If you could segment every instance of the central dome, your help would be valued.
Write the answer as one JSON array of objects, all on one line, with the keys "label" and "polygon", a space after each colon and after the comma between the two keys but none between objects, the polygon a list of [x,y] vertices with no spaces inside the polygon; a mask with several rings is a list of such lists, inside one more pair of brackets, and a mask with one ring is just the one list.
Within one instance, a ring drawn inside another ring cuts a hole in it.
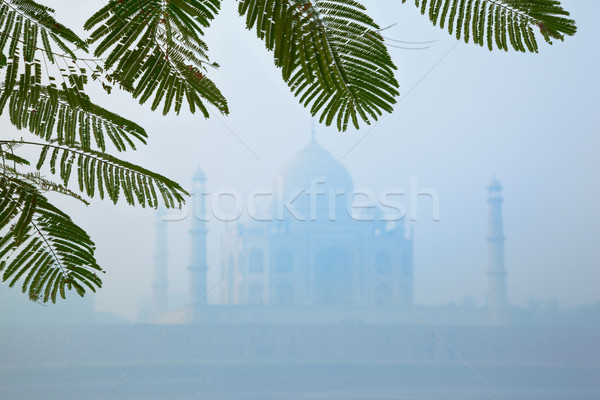
[{"label": "central dome", "polygon": [[332,155],[313,140],[309,144],[295,154],[294,157],[283,166],[278,173],[277,178],[283,181],[284,189],[284,194],[288,194],[298,189],[310,190],[311,186],[315,180],[325,180],[325,182],[319,184],[319,189],[332,190],[339,191],[344,190],[346,194],[350,194],[353,190],[353,182],[351,176],[345,166],[332,156]]},{"label": "central dome", "polygon": [[[318,210],[320,220],[328,215],[327,209],[333,206],[338,216],[341,209],[346,210],[346,198],[352,194],[354,188],[352,178],[345,166],[336,159],[327,151],[317,143],[313,138],[309,144],[295,154],[293,158],[284,165],[278,172],[275,183],[275,192],[279,201],[286,201],[293,200],[293,205],[301,214],[307,218]],[[313,190],[317,194],[316,204],[311,204],[310,197]],[[335,197],[331,202],[329,197]],[[316,206],[317,210],[310,211]]]}]

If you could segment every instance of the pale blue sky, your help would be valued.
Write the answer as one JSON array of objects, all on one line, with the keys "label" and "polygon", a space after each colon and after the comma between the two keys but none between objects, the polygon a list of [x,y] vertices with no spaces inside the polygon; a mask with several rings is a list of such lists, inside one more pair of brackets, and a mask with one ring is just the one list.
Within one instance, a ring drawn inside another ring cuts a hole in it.
[{"label": "pale blue sky", "polygon": [[[597,242],[600,235],[599,127],[598,28],[594,18],[600,11],[600,4],[594,0],[563,1],[579,24],[576,36],[553,46],[542,44],[538,55],[497,52],[457,42],[420,15],[411,2],[373,0],[364,2],[380,26],[395,25],[384,33],[387,37],[408,41],[439,40],[426,50],[389,49],[397,65],[402,97],[394,112],[375,126],[343,134],[318,125],[318,141],[345,164],[353,176],[355,187],[367,187],[376,191],[391,187],[408,188],[410,177],[416,177],[421,187],[434,187],[440,195],[440,222],[434,222],[426,215],[415,224],[415,295],[417,303],[442,304],[470,295],[483,304],[486,286],[486,218],[485,187],[495,172],[503,185],[509,298],[514,304],[526,304],[529,297],[545,300],[556,298],[566,307],[600,300],[600,252]],[[252,32],[246,31],[232,1],[225,1],[224,8],[207,36],[211,58],[221,64],[221,69],[209,72],[229,100],[231,116],[207,120],[198,115],[163,116],[118,92],[108,96],[96,87],[97,101],[143,125],[150,135],[149,146],[125,157],[189,186],[192,173],[200,165],[205,171],[211,191],[231,187],[244,193],[270,185],[278,168],[309,140],[310,117],[288,91],[265,48]],[[99,262],[106,268],[105,286],[96,297],[97,308],[134,318],[142,299],[151,295],[154,212],[98,202],[87,208],[70,201],[60,202],[97,241]],[[188,221],[170,222],[170,291],[183,293],[187,290],[187,267],[189,255]],[[59,17],[78,30],[83,18],[105,3],[99,1],[77,3],[53,0]],[[214,280],[218,273],[218,244],[224,225],[216,222],[209,224],[209,262]],[[1,117],[2,131],[13,131],[5,116]]]}]

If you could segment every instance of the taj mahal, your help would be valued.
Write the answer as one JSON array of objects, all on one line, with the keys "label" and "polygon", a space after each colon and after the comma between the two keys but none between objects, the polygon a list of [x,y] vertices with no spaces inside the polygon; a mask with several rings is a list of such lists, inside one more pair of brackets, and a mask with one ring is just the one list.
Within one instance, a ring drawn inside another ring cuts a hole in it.
[{"label": "taj mahal", "polygon": [[[486,271],[489,283],[487,307],[451,310],[441,307],[420,307],[413,304],[414,288],[413,239],[402,218],[393,219],[379,206],[356,211],[352,209],[350,193],[354,190],[353,180],[346,167],[316,141],[314,129],[309,143],[295,154],[276,174],[273,186],[275,195],[260,218],[246,222],[239,221],[228,227],[220,242],[220,266],[207,264],[207,222],[202,218],[193,218],[190,232],[191,258],[189,266],[189,309],[177,312],[167,311],[167,259],[165,224],[157,223],[157,235],[152,320],[156,323],[170,323],[181,319],[194,324],[229,323],[302,323],[311,324],[360,323],[373,324],[392,323],[403,324],[418,323],[414,315],[426,315],[435,323],[466,325],[505,325],[511,322],[511,313],[506,294],[502,220],[501,184],[494,178],[488,187],[489,219],[489,264]],[[220,296],[219,304],[207,304],[207,293],[216,287],[208,284],[208,268],[218,268]],[[194,193],[201,193],[205,188],[207,177],[199,168],[193,177]],[[200,213],[205,215],[206,201],[203,196],[196,196]]]},{"label": "taj mahal", "polygon": [[[256,389],[265,392],[264,398],[332,398],[313,393],[336,393],[342,386],[350,389],[342,398],[352,398],[353,385],[360,384],[369,390],[394,388],[404,398],[411,398],[406,389],[418,384],[440,390],[435,398],[446,398],[452,387],[464,387],[469,398],[491,398],[474,374],[491,378],[492,387],[523,387],[530,399],[530,387],[542,387],[553,393],[561,385],[579,390],[589,386],[597,399],[600,352],[600,306],[557,312],[551,309],[524,308],[510,304],[507,293],[502,206],[502,187],[495,177],[487,186],[487,232],[480,242],[487,247],[488,259],[477,273],[487,281],[485,305],[467,303],[426,306],[415,302],[415,276],[421,277],[413,248],[418,239],[410,228],[410,219],[390,213],[389,201],[370,207],[355,207],[349,194],[357,191],[346,167],[317,142],[314,136],[273,177],[272,196],[263,203],[257,218],[228,222],[217,248],[208,248],[207,197],[207,176],[199,169],[193,176],[194,218],[189,218],[189,263],[169,263],[168,233],[164,215],[157,218],[151,308],[134,324],[100,323],[93,325],[56,326],[40,329],[38,325],[0,329],[0,339],[9,344],[3,354],[6,381],[28,379],[26,384],[40,382],[44,389],[58,372],[108,384],[136,367],[128,386],[154,392],[158,381],[170,390],[155,393],[162,398],[219,398],[244,399]],[[168,291],[169,267],[180,270],[188,283],[187,301]],[[77,398],[89,397],[89,386],[69,384],[68,390]],[[382,391],[364,398],[393,398]],[[186,393],[186,397],[174,397],[172,391]],[[122,391],[124,398],[131,398],[132,391]],[[567,392],[557,391],[558,398],[565,398]],[[94,315],[91,311],[72,315]]]}]

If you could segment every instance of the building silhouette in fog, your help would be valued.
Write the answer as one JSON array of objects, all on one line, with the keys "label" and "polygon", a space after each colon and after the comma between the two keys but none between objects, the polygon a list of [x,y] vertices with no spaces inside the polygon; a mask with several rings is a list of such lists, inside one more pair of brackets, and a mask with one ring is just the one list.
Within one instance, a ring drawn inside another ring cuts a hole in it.
[{"label": "building silhouette in fog", "polygon": [[[278,173],[274,183],[272,203],[258,221],[237,224],[226,232],[221,244],[221,271],[223,276],[231,268],[222,291],[222,304],[235,305],[285,305],[315,306],[390,305],[402,301],[413,303],[413,254],[412,239],[406,236],[403,222],[392,226],[386,221],[380,221],[381,213],[376,210],[353,217],[347,203],[354,190],[352,178],[346,168],[315,141],[314,136],[309,144],[295,154]],[[369,265],[399,296],[394,295],[364,264]],[[204,242],[203,236],[196,236],[196,243]]]},{"label": "building silhouette in fog", "polygon": [[[293,156],[279,171],[274,180],[269,204],[249,221],[238,221],[227,228],[220,245],[220,265],[209,268],[219,268],[221,298],[218,304],[207,305],[208,280],[206,210],[206,175],[199,169],[193,177],[196,204],[190,232],[191,256],[189,269],[190,306],[195,304],[187,320],[193,323],[337,323],[341,322],[406,324],[419,322],[414,317],[415,311],[435,324],[458,325],[508,325],[512,319],[506,292],[506,269],[504,263],[504,237],[502,225],[502,187],[495,177],[488,187],[489,214],[487,239],[489,250],[488,271],[482,266],[482,274],[488,273],[488,307],[460,306],[424,307],[413,305],[414,288],[413,239],[405,227],[403,219],[391,216],[383,206],[353,208],[354,192],[353,180],[347,168],[316,142],[314,130],[310,142]],[[166,255],[161,251],[157,261],[157,278],[154,284],[154,300],[164,298],[166,273]],[[164,313],[165,306],[155,306],[153,321],[166,322],[175,320],[181,313]],[[164,238],[165,234],[159,231],[159,237]]]},{"label": "building silhouette in fog", "polygon": [[489,285],[488,290],[488,306],[490,313],[490,321],[496,325],[502,325],[510,323],[511,318],[509,306],[507,298],[506,281],[507,272],[505,267],[504,256],[504,245],[505,237],[503,231],[502,210],[501,208],[503,200],[501,193],[502,187],[499,181],[494,177],[488,187],[489,220],[487,241],[489,249],[489,263],[487,273]]}]

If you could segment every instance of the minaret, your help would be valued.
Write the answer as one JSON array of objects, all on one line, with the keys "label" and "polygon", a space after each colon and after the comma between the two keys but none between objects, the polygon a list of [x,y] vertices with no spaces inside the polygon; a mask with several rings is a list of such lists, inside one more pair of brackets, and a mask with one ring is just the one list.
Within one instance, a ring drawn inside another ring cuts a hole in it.
[{"label": "minaret", "polygon": [[191,305],[196,307],[192,314],[191,323],[199,320],[195,317],[198,312],[197,307],[207,303],[206,297],[207,293],[207,272],[208,268],[207,261],[207,247],[206,240],[207,234],[205,210],[205,199],[203,195],[206,178],[201,169],[198,169],[193,177],[193,200],[191,218],[192,216],[192,227],[190,231],[191,239],[191,260],[188,269],[190,272],[190,297]]},{"label": "minaret", "polygon": [[507,272],[505,267],[504,252],[504,245],[505,237],[503,232],[502,209],[502,205],[503,199],[501,193],[502,187],[498,180],[494,177],[488,187],[489,221],[488,234],[487,238],[489,253],[489,263],[487,273],[489,285],[488,301],[491,323],[497,325],[502,325],[510,322],[508,304],[506,290],[506,278]]},{"label": "minaret", "polygon": [[166,224],[164,220],[165,212],[164,208],[159,208],[157,213],[156,230],[156,238],[154,258],[155,262],[153,289],[152,315],[153,319],[166,312],[168,307],[167,298],[168,279],[167,278],[167,237]]}]

